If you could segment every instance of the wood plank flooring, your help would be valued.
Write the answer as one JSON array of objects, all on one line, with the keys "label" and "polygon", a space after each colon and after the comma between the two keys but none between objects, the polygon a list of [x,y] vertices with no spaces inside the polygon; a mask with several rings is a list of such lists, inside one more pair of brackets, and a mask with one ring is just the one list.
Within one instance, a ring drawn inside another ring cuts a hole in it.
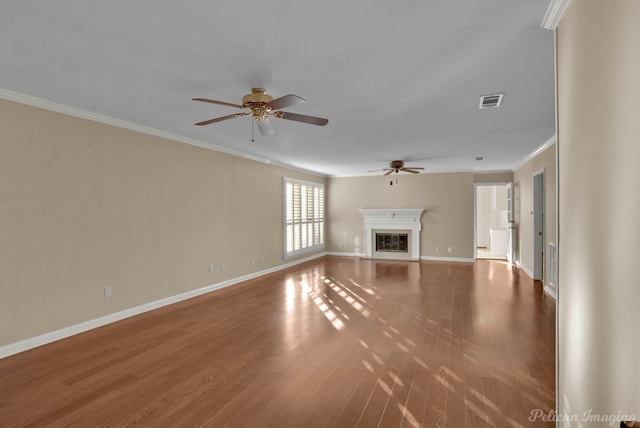
[{"label": "wood plank flooring", "polygon": [[546,413],[555,408],[555,302],[543,293],[540,285],[501,261],[479,260],[473,263],[375,261],[344,257],[322,258],[0,360],[0,427],[78,426],[229,427],[504,427],[554,426],[539,420],[529,421],[531,410],[541,409]]}]

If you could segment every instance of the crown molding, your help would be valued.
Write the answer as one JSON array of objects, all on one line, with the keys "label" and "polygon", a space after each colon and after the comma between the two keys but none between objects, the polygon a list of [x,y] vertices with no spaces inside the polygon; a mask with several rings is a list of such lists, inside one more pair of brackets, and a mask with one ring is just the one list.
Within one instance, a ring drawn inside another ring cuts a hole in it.
[{"label": "crown molding", "polygon": [[514,171],[510,169],[503,169],[501,170],[486,170],[478,171],[474,172],[474,175],[483,175],[496,174],[507,173],[511,173]]},{"label": "crown molding", "polygon": [[556,29],[568,5],[570,0],[551,0],[541,24],[541,27],[547,29],[552,30]]},{"label": "crown molding", "polygon": [[528,156],[522,160],[512,168],[513,173],[514,172],[528,162],[533,159],[545,150],[550,147],[556,143],[556,135],[553,135],[544,143]]},{"label": "crown molding", "polygon": [[153,136],[199,147],[243,158],[270,165],[284,168],[320,177],[326,177],[326,175],[285,164],[234,150],[188,137],[142,125],[105,115],[100,114],[20,93],[0,88],[0,98],[11,101],[71,116],[96,122]]}]

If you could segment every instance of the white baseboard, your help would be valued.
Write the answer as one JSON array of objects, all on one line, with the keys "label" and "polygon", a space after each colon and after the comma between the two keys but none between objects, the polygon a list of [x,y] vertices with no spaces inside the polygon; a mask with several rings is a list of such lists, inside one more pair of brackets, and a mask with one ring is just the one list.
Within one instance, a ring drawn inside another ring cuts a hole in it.
[{"label": "white baseboard", "polygon": [[556,288],[552,285],[548,283],[544,285],[543,289],[545,293],[555,300],[557,300]]},{"label": "white baseboard", "polygon": [[358,253],[340,252],[327,252],[326,254],[331,256],[350,257],[363,257],[366,255],[363,253]]},{"label": "white baseboard", "polygon": [[205,294],[258,277],[281,270],[327,255],[328,254],[324,252],[283,264],[275,267],[227,280],[214,284],[151,302],[67,327],[0,347],[0,359],[50,343],[124,319],[185,300]]},{"label": "white baseboard", "polygon": [[421,255],[420,260],[429,261],[453,262],[470,263],[474,263],[474,259],[472,258],[464,258],[444,257],[422,256]]},{"label": "white baseboard", "polygon": [[[472,263],[475,261],[471,258],[463,258],[441,257],[421,256],[419,260],[432,261],[451,262],[455,262]],[[365,253],[358,253],[336,252],[326,252],[327,255],[335,256],[354,257],[365,257]],[[387,259],[374,259],[368,260],[385,260]],[[388,260],[394,260],[393,258]],[[397,261],[403,261],[402,259]]]},{"label": "white baseboard", "polygon": [[532,272],[518,261],[515,262],[515,263],[518,268],[523,271],[531,278],[535,277],[534,276]]},{"label": "white baseboard", "polygon": [[[548,295],[555,300],[557,300],[557,296],[555,287],[552,285],[548,283],[544,283],[543,286],[543,291]],[[517,267],[526,273],[529,277],[533,279],[533,273],[528,269],[519,263],[519,261],[516,261],[515,263]]]}]

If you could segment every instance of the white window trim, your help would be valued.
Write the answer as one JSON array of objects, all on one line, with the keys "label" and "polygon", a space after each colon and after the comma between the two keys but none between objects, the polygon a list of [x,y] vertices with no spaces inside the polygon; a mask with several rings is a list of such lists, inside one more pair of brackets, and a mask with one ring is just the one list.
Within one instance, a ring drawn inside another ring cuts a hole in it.
[{"label": "white window trim", "polygon": [[[308,253],[324,249],[325,248],[326,220],[326,196],[324,183],[311,182],[285,177],[283,177],[283,213],[282,217],[283,221],[283,253],[284,259],[296,257]],[[288,226],[295,224],[293,223],[289,224],[287,216],[287,184],[305,186],[322,190],[322,205],[319,220],[300,221],[298,224],[322,224],[319,228],[318,244],[312,244],[305,247],[288,251]]]}]

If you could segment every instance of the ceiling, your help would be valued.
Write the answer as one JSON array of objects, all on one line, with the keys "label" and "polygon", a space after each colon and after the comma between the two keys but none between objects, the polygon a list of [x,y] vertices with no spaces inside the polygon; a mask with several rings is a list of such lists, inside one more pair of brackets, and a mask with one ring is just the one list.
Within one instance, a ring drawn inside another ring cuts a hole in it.
[{"label": "ceiling", "polygon": [[[408,165],[425,167],[427,172],[464,171],[502,171],[514,168],[555,135],[553,32],[539,27],[549,2],[542,0],[397,0],[325,0],[320,2],[236,0],[232,2],[123,0],[100,1],[62,0],[54,2],[12,0],[3,2],[0,17],[0,87],[5,93],[18,93],[183,137],[191,141],[327,176],[354,176],[385,168],[391,159],[404,159]],[[255,142],[251,143],[252,123],[248,116],[200,127],[193,123],[238,112],[230,107],[191,101],[198,96],[239,104],[252,87],[263,87],[276,98],[293,92],[308,101],[284,110],[330,119],[324,127],[271,118],[276,134],[262,137],[256,129]],[[480,95],[505,93],[501,107],[478,109]]]}]

